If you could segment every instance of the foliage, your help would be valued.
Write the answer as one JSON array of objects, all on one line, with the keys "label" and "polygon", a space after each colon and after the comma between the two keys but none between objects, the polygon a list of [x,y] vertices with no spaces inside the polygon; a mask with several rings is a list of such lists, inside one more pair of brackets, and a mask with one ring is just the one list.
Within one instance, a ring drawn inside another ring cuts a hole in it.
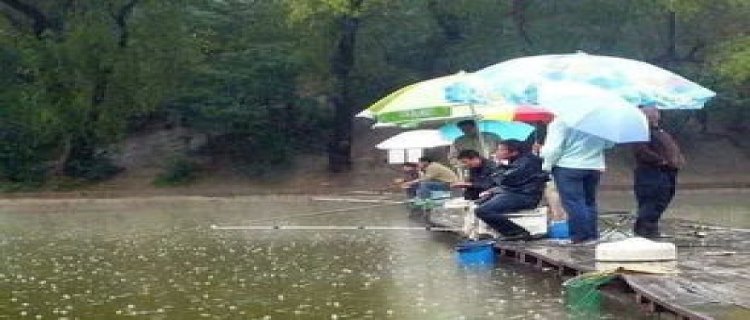
[{"label": "foliage", "polygon": [[187,184],[193,181],[197,178],[197,174],[200,169],[200,165],[184,156],[179,156],[177,157],[173,157],[168,163],[168,165],[164,172],[160,174],[154,179],[153,184],[159,187],[167,187]]},{"label": "foliage", "polygon": [[[287,163],[301,150],[320,152],[331,139],[345,140],[349,115],[397,87],[416,81],[464,70],[471,71],[503,60],[525,55],[582,51],[641,59],[674,70],[720,93],[701,118],[724,119],[734,128],[746,128],[750,82],[750,2],[743,0],[649,0],[609,1],[605,0],[509,1],[481,0],[221,0],[82,0],[78,1],[0,0],[0,181],[37,184],[53,174],[104,180],[118,170],[108,165],[108,156],[127,135],[129,125],[158,113],[174,114],[184,125],[209,137],[206,150],[214,157],[229,157],[249,172]],[[38,16],[13,8],[9,3],[24,3],[37,10]],[[697,114],[685,114],[678,122],[689,122]]]},{"label": "foliage", "polygon": [[[51,170],[63,174],[94,180],[106,179],[117,171],[109,162],[107,155],[102,149],[123,138],[128,119],[139,114],[152,112],[175,86],[182,73],[181,66],[188,61],[191,46],[182,34],[178,3],[168,5],[158,1],[91,1],[80,1],[76,6],[59,6],[46,2],[28,2],[39,11],[48,27],[30,32],[21,21],[28,18],[21,13],[6,9],[6,23],[1,25],[0,44],[3,49],[3,63],[9,66],[4,77],[11,85],[0,88],[3,115],[7,124],[2,127],[2,131],[11,131],[1,143],[8,152],[1,154],[3,176],[13,181],[28,180],[26,176],[33,175],[33,180],[40,180]],[[122,8],[131,2],[136,4],[131,15],[118,19],[115,8]]]}]

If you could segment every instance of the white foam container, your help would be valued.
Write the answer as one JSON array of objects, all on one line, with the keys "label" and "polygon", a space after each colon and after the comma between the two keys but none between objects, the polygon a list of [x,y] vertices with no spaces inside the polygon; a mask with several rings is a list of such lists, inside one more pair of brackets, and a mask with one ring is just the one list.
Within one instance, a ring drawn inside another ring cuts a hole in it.
[{"label": "white foam container", "polygon": [[[463,235],[470,235],[475,232],[481,234],[488,234],[498,236],[500,235],[474,215],[474,209],[476,206],[473,202],[462,198],[454,198],[443,203],[443,208],[451,210],[460,210],[464,212]],[[533,236],[542,236],[547,233],[548,225],[548,209],[546,206],[533,209],[523,210],[507,215],[510,220],[526,230]]]},{"label": "white foam container", "polygon": [[537,236],[546,235],[548,228],[548,207],[544,206],[534,209],[518,211],[517,213],[508,214],[509,220],[528,231],[533,236]]},{"label": "white foam container", "polygon": [[657,242],[644,238],[636,237],[619,241],[606,243],[601,243],[596,246],[595,253],[595,260],[598,262],[648,262],[675,261],[677,258],[677,252],[676,247],[673,243],[661,242]]}]

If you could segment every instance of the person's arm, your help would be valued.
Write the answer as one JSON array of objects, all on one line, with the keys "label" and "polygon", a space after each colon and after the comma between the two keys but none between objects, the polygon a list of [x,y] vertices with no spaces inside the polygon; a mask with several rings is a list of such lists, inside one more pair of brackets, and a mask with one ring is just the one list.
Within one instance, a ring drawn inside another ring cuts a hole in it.
[{"label": "person's arm", "polygon": [[545,143],[540,150],[540,155],[543,159],[543,170],[550,171],[555,166],[562,154],[566,128],[564,124],[556,120],[550,123],[548,127]]},{"label": "person's arm", "polygon": [[523,183],[535,175],[540,173],[540,165],[538,157],[525,156],[520,158],[510,165],[503,171],[499,172],[500,174],[495,178],[495,183],[499,185],[503,184],[506,185],[518,185]]},{"label": "person's arm", "polygon": [[663,165],[667,163],[667,159],[655,151],[650,147],[648,143],[637,143],[633,148],[634,155],[637,160],[642,163],[654,165]]}]

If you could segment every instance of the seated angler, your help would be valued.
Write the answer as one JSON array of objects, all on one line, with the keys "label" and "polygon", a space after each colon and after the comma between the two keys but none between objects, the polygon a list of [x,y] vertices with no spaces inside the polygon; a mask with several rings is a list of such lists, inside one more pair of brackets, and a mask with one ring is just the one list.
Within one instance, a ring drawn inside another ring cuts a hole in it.
[{"label": "seated angler", "polygon": [[463,150],[456,157],[463,167],[468,169],[469,173],[467,182],[457,182],[451,185],[456,188],[465,188],[464,194],[464,198],[468,200],[475,200],[479,199],[479,195],[483,192],[495,186],[492,176],[492,174],[496,172],[497,166],[492,161],[482,157],[479,152],[472,150]]},{"label": "seated angler", "polygon": [[416,196],[420,199],[430,199],[432,191],[450,191],[451,184],[457,182],[458,178],[452,170],[446,166],[433,161],[427,157],[423,157],[419,159],[418,166],[424,172],[419,178],[402,183],[402,188],[407,189],[416,186]]},{"label": "seated angler", "polygon": [[499,161],[507,162],[507,164],[499,165],[497,170],[492,176],[496,186],[489,190],[482,193],[475,210],[476,216],[504,236],[503,240],[521,240],[530,238],[528,231],[509,220],[506,215],[520,210],[536,208],[541,199],[548,176],[542,169],[542,159],[531,153],[523,142],[516,140],[506,140],[501,142],[495,155]]}]

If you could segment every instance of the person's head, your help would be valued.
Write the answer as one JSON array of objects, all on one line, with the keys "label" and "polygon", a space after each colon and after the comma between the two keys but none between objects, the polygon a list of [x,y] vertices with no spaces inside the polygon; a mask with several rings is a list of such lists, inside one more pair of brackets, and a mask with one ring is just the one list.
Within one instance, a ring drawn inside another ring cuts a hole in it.
[{"label": "person's head", "polygon": [[502,141],[499,145],[496,152],[496,156],[498,160],[512,160],[527,152],[527,146],[524,142],[514,139],[510,139]]},{"label": "person's head", "polygon": [[477,134],[477,130],[476,123],[474,120],[463,120],[459,122],[458,121],[457,126],[464,134],[468,135],[472,135]]},{"label": "person's head", "polygon": [[650,126],[654,127],[658,127],[659,126],[660,118],[660,113],[658,109],[656,107],[652,106],[645,106],[641,105],[643,106],[639,106],[640,109],[644,114],[648,120]]},{"label": "person's head", "polygon": [[463,166],[470,168],[474,168],[481,167],[483,163],[484,159],[481,157],[480,153],[474,150],[463,150],[456,156]]},{"label": "person's head", "polygon": [[418,158],[418,165],[420,169],[424,169],[425,168],[433,162],[434,161],[430,158],[425,156]]},{"label": "person's head", "polygon": [[418,163],[408,162],[402,165],[402,170],[405,172],[413,172],[417,170],[418,170]]}]

